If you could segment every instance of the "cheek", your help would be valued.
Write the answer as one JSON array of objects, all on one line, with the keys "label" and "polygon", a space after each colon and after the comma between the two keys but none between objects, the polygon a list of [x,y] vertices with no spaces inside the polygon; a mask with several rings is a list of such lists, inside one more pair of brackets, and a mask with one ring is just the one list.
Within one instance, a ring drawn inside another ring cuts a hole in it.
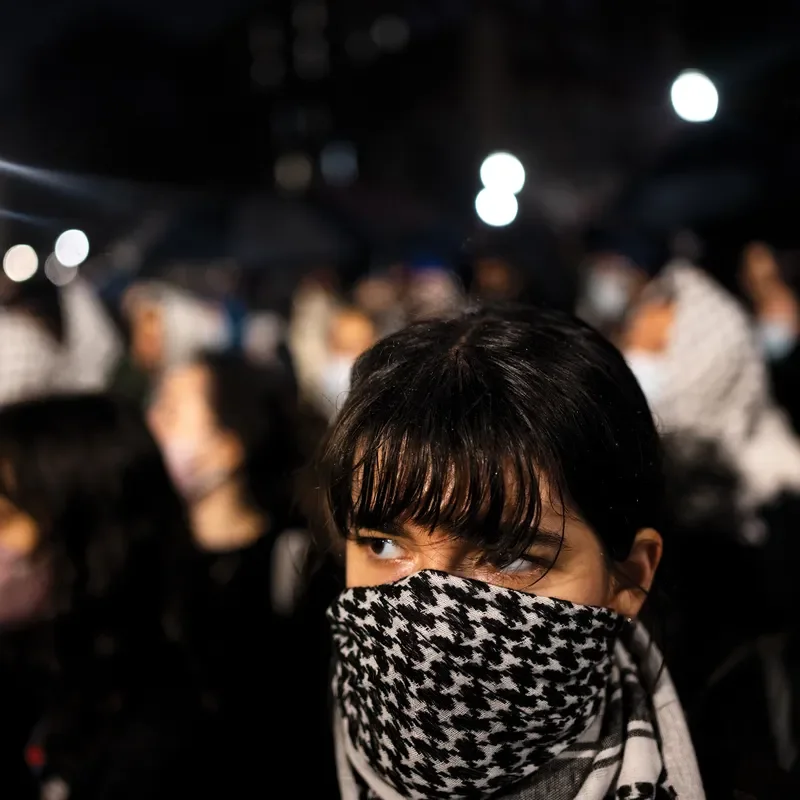
[{"label": "cheek", "polygon": [[546,575],[534,588],[534,593],[579,604],[600,607],[610,607],[614,601],[613,582],[601,552],[590,551],[584,554],[571,554],[570,562],[560,569],[556,568]]}]

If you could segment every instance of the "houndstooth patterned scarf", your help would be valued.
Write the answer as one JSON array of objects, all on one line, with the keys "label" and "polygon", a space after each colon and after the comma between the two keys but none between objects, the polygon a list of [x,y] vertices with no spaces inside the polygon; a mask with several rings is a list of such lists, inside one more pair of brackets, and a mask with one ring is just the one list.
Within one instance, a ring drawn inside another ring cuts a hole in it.
[{"label": "houndstooth patterned scarf", "polygon": [[[703,794],[685,724],[668,676],[646,675],[622,639],[643,637],[613,611],[533,595],[433,571],[421,571],[397,583],[345,591],[330,609],[336,656],[333,690],[337,703],[336,737],[342,800],[411,800],[503,797],[509,800],[590,800],[651,798],[701,800]],[[671,726],[667,739],[679,752],[666,757],[663,722]],[[643,688],[649,677],[659,684],[654,696]]]}]

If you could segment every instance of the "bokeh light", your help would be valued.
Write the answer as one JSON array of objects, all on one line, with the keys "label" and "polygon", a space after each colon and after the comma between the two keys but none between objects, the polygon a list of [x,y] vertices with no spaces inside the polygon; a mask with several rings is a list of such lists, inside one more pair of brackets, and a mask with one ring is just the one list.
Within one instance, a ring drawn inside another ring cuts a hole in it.
[{"label": "bokeh light", "polygon": [[503,227],[511,224],[516,218],[518,211],[518,201],[513,193],[496,189],[485,188],[478,193],[475,202],[475,207],[478,217],[486,224],[493,227]]},{"label": "bokeh light", "polygon": [[57,239],[55,245],[55,254],[61,264],[66,267],[76,267],[85,261],[89,254],[90,247],[87,235],[82,231],[75,229],[64,231]]},{"label": "bokeh light", "polygon": [[682,119],[688,122],[699,123],[711,121],[716,115],[719,105],[719,97],[718,92],[712,81],[702,72],[695,70],[687,70],[677,77],[672,85],[670,96],[674,111]]},{"label": "bokeh light", "polygon": [[516,194],[522,190],[525,182],[525,170],[519,159],[510,153],[504,152],[497,152],[488,156],[483,162],[480,169],[480,178],[485,188],[507,193]]},{"label": "bokeh light", "polygon": [[292,14],[292,22],[295,27],[299,29],[315,29],[320,30],[325,28],[328,23],[328,13],[325,4],[319,0],[301,0],[295,7]]},{"label": "bokeh light", "polygon": [[45,276],[55,285],[61,287],[66,285],[73,281],[78,275],[79,269],[75,267],[66,267],[60,262],[53,252],[45,259],[44,272]]},{"label": "bokeh light", "polygon": [[38,269],[38,257],[35,251],[31,246],[24,244],[20,244],[11,247],[6,253],[3,260],[3,269],[7,277],[14,282],[23,282],[33,277]]},{"label": "bokeh light", "polygon": [[372,39],[378,47],[387,52],[396,52],[401,50],[408,44],[410,33],[408,23],[400,17],[393,15],[385,15],[378,18],[373,25],[370,32]]},{"label": "bokeh light", "polygon": [[332,142],[324,147],[320,154],[320,168],[323,178],[332,186],[349,186],[358,178],[358,166],[357,151],[353,144],[346,142]]},{"label": "bokeh light", "polygon": [[278,158],[275,165],[275,181],[280,188],[289,192],[301,192],[309,186],[313,176],[313,165],[310,158],[303,152],[293,152],[282,155]]}]

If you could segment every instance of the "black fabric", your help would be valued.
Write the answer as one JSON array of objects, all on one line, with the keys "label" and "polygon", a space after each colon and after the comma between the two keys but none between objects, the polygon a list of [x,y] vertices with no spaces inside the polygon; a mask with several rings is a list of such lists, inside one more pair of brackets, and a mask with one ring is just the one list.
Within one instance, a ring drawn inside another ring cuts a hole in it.
[{"label": "black fabric", "polygon": [[216,760],[230,764],[225,789],[248,797],[263,790],[265,775],[281,774],[303,753],[313,754],[315,769],[302,776],[303,791],[321,798],[335,797],[336,788],[327,693],[330,657],[325,610],[338,589],[329,564],[306,586],[295,614],[284,618],[273,613],[271,583],[273,552],[280,532],[263,536],[252,546],[225,553],[203,555],[200,564],[200,577],[204,585],[194,617],[195,655],[215,705]]},{"label": "black fabric", "polygon": [[[51,780],[63,780],[69,788],[69,800],[170,800],[205,797],[258,798],[275,785],[277,794],[289,789],[323,800],[337,796],[328,696],[330,654],[325,609],[340,586],[329,567],[317,573],[295,617],[276,621],[270,607],[271,540],[264,538],[251,548],[198,560],[189,639],[183,647],[139,654],[134,658],[117,658],[117,665],[109,667],[101,656],[86,661],[84,675],[74,682],[57,681],[47,668],[33,669],[18,658],[29,643],[0,641],[0,797],[12,800],[39,800]],[[41,772],[30,768],[24,760],[29,743],[42,748],[46,762]],[[294,771],[299,753],[313,759],[314,770]],[[117,706],[121,693],[126,697],[123,710]]]},{"label": "black fabric", "polygon": [[798,345],[783,359],[770,363],[770,374],[773,391],[777,402],[785,409],[791,420],[795,431],[800,432],[800,345]]},{"label": "black fabric", "polygon": [[[689,709],[688,720],[708,797],[729,800],[748,798],[755,800],[785,800],[800,796],[800,764],[783,766],[778,763],[775,740],[771,726],[763,665],[758,656],[757,644],[753,643],[739,651],[741,658],[733,653],[729,668],[707,690],[700,701]],[[792,731],[795,742],[800,742],[797,711],[800,694],[800,655],[797,637],[793,636],[783,658],[791,688],[791,695],[780,700],[792,706]]]},{"label": "black fabric", "polygon": [[205,767],[211,734],[210,719],[181,656],[167,648],[128,665],[111,663],[98,670],[99,662],[86,662],[86,682],[74,681],[22,664],[1,666],[0,673],[0,790],[3,797],[25,800],[42,797],[43,788],[54,781],[63,782],[69,789],[69,800],[132,800],[144,797],[171,800],[179,793],[199,791],[207,782]]}]

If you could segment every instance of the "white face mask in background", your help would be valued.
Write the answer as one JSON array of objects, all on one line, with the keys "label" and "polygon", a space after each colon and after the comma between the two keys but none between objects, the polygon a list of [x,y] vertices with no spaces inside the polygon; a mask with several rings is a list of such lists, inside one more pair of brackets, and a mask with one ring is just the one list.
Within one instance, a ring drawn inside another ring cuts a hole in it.
[{"label": "white face mask in background", "polygon": [[162,451],[167,470],[178,492],[190,503],[201,499],[220,486],[230,477],[229,471],[220,469],[203,469],[200,465],[200,453],[198,444],[191,438],[173,438],[162,445]]},{"label": "white face mask in background", "polygon": [[618,271],[599,270],[595,269],[589,273],[585,289],[587,302],[593,313],[605,321],[619,321],[624,317],[631,299],[631,288],[630,281],[626,275]]},{"label": "white face mask in background", "polygon": [[789,355],[796,345],[798,337],[795,327],[791,320],[779,319],[765,319],[759,321],[756,328],[756,335],[764,357],[771,362],[780,361]]},{"label": "white face mask in background", "polygon": [[655,406],[663,395],[665,381],[663,357],[656,354],[642,351],[633,351],[625,354],[625,358],[651,407]]}]

